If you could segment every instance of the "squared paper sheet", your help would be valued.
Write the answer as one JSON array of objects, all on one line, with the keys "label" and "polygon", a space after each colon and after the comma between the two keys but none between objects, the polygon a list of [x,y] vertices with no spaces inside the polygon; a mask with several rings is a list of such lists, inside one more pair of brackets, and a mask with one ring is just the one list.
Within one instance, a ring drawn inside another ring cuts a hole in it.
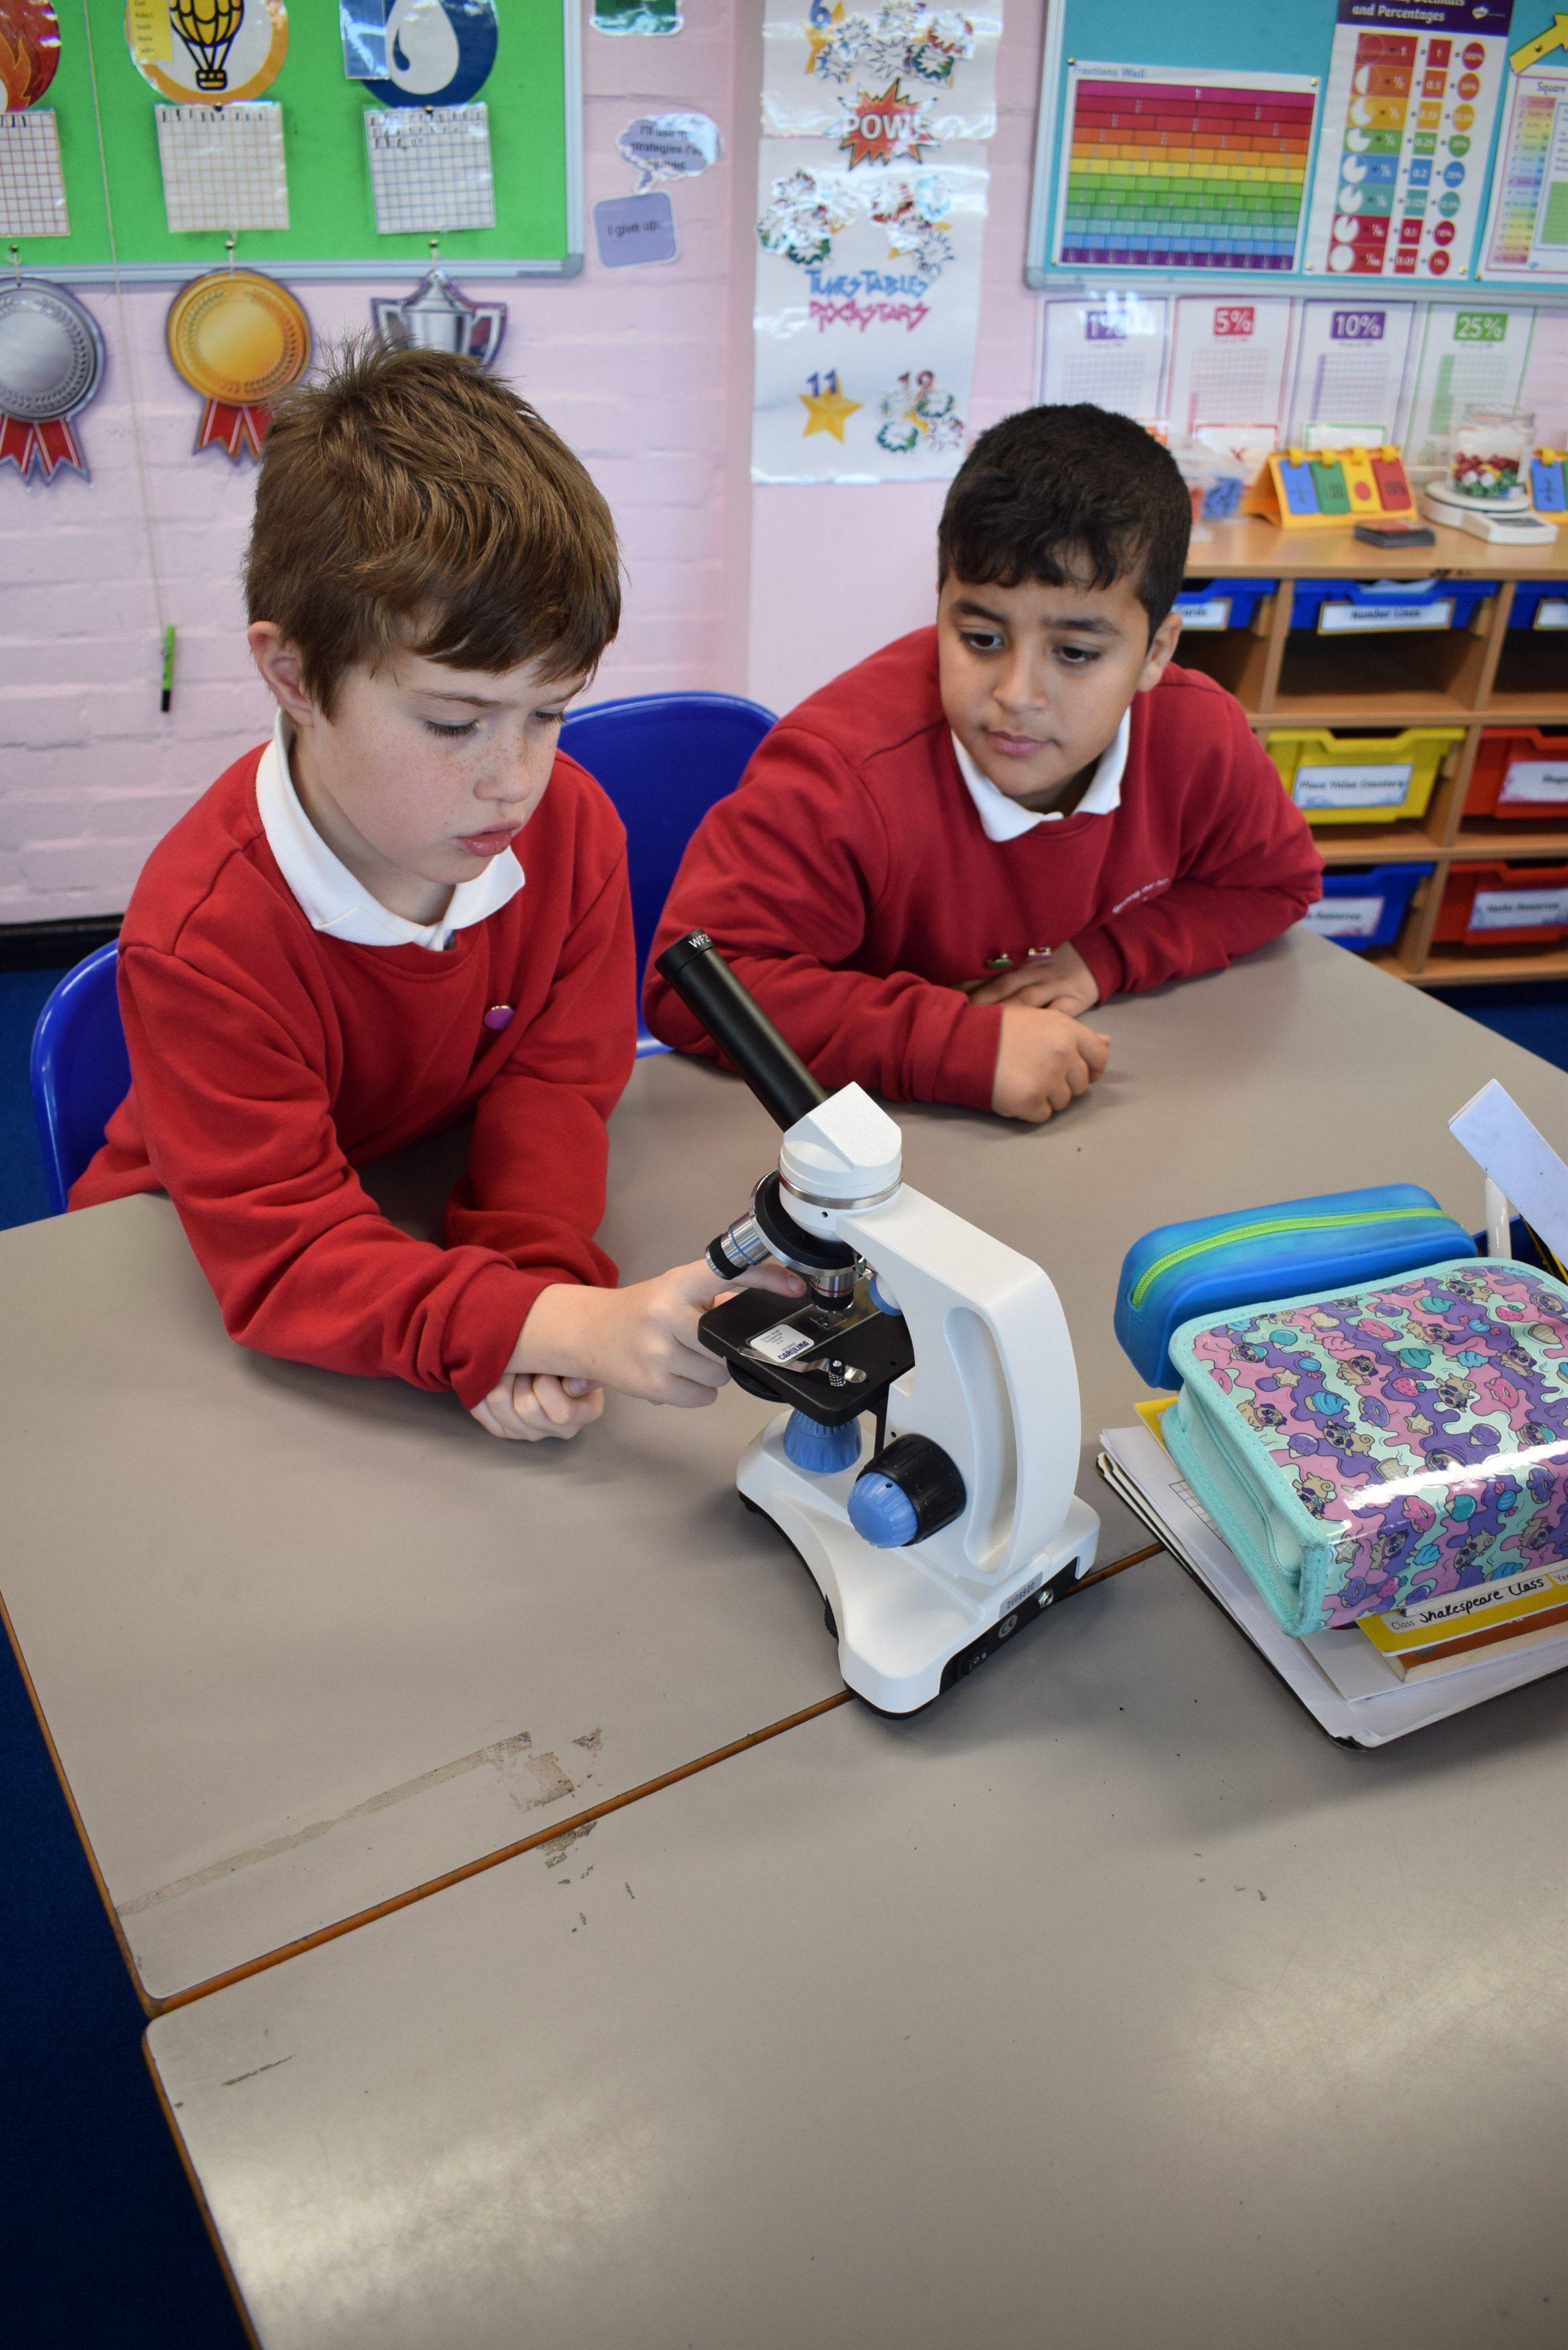
[{"label": "squared paper sheet", "polygon": [[155,109],[168,225],[171,234],[204,231],[234,232],[248,229],[286,229],[290,226],[281,107],[265,100],[217,107],[160,105]]},{"label": "squared paper sheet", "polygon": [[0,112],[0,236],[16,239],[69,234],[68,213],[61,173],[56,120],[52,109]]},{"label": "squared paper sheet", "polygon": [[1166,357],[1168,301],[1125,292],[1112,292],[1097,297],[1055,300],[1045,305],[1044,358],[1041,398],[1048,403],[1088,401],[1148,423],[1164,416],[1160,400]]},{"label": "squared paper sheet", "polygon": [[1298,317],[1299,339],[1289,432],[1290,445],[1303,446],[1308,425],[1366,427],[1365,437],[1381,442],[1397,441],[1403,418],[1404,394],[1416,310],[1413,304],[1389,301],[1375,293],[1357,298],[1348,291],[1342,300],[1303,303]]},{"label": "squared paper sheet", "polygon": [[388,234],[494,227],[495,214],[487,107],[482,100],[467,106],[428,109],[367,110],[365,121],[378,234]]}]

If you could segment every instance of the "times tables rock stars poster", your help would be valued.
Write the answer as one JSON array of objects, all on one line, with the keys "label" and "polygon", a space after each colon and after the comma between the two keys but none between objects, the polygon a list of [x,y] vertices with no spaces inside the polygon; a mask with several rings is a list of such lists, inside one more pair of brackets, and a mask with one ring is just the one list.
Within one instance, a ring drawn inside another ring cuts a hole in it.
[{"label": "times tables rock stars poster", "polygon": [[976,8],[936,8],[899,0],[852,8],[836,0],[768,0],[758,190],[753,479],[766,482],[950,479],[963,457],[977,328],[1002,0]]},{"label": "times tables rock stars poster", "polygon": [[1338,0],[1305,255],[1307,268],[1361,284],[1367,279],[1429,285],[1463,281],[1470,276],[1487,183],[1487,164],[1501,89],[1508,76],[1507,50],[1512,0]]}]

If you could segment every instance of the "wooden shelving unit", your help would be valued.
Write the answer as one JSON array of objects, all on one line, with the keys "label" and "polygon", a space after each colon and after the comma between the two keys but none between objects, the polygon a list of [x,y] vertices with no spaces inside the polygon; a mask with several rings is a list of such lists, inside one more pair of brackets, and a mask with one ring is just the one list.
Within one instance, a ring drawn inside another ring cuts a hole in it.
[{"label": "wooden shelving unit", "polygon": [[[1448,757],[1424,818],[1385,825],[1324,825],[1314,828],[1329,866],[1428,862],[1436,868],[1417,889],[1397,948],[1366,958],[1393,975],[1420,986],[1444,986],[1568,975],[1568,946],[1434,948],[1431,939],[1448,873],[1459,860],[1568,862],[1568,807],[1560,822],[1511,822],[1464,816],[1464,802],[1483,731],[1504,723],[1568,727],[1568,633],[1508,631],[1514,586],[1522,579],[1568,579],[1568,533],[1553,546],[1527,550],[1498,548],[1458,532],[1438,529],[1435,546],[1401,553],[1370,547],[1346,531],[1290,533],[1258,519],[1205,526],[1194,537],[1187,569],[1194,578],[1248,577],[1278,579],[1280,591],[1260,608],[1251,629],[1183,636],[1176,659],[1213,677],[1239,698],[1261,738],[1280,727],[1308,725],[1366,733],[1429,724],[1464,727],[1465,738]],[[1439,632],[1327,638],[1291,627],[1294,581],[1305,579],[1423,579],[1434,577],[1496,580],[1500,590],[1480,606],[1469,627]]]}]

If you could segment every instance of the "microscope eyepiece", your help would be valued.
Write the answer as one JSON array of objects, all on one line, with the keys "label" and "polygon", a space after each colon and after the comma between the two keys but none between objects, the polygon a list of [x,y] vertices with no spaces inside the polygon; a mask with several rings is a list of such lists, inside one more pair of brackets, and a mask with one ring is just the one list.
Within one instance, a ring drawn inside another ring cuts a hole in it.
[{"label": "microscope eyepiece", "polygon": [[656,959],[656,967],[744,1079],[776,1123],[785,1130],[829,1097],[730,968],[705,931],[694,931],[674,943]]}]

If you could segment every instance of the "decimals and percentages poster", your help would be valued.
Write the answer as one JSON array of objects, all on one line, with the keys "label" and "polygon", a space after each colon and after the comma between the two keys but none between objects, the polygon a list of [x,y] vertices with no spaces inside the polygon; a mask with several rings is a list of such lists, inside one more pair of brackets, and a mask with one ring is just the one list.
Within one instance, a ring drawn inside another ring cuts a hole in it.
[{"label": "decimals and percentages poster", "polygon": [[1433,284],[1470,276],[1486,184],[1486,167],[1501,86],[1508,77],[1508,36],[1512,0],[1339,0],[1307,239],[1306,267],[1343,277]]},{"label": "decimals and percentages poster", "polygon": [[981,12],[922,6],[902,0],[851,11],[839,0],[768,0],[758,199],[753,478],[772,482],[950,478],[962,459],[978,320],[981,248],[989,181],[987,140],[995,128],[994,55],[1001,26],[999,0]]}]

